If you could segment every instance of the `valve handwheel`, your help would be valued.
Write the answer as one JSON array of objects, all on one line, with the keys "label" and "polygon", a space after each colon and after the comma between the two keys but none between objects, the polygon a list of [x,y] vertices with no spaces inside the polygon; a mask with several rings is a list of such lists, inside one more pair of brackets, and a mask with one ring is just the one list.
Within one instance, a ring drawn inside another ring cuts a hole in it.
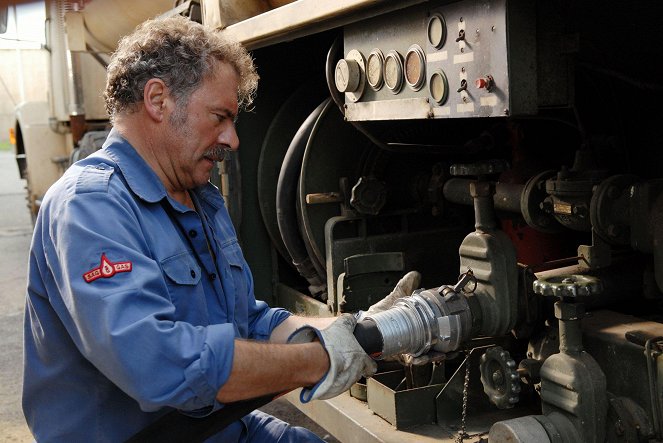
[{"label": "valve handwheel", "polygon": [[492,403],[500,409],[508,409],[513,407],[519,400],[519,394],[521,390],[520,382],[520,378],[517,372],[515,362],[511,357],[509,353],[501,347],[495,346],[487,350],[483,355],[480,362],[481,381],[484,387],[484,391]]}]

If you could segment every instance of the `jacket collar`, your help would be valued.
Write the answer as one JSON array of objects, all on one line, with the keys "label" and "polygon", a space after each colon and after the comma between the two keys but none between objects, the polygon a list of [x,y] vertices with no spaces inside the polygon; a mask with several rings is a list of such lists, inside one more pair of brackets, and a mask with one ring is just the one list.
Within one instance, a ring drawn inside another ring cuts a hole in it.
[{"label": "jacket collar", "polygon": [[[128,141],[113,127],[104,143],[101,152],[106,154],[119,168],[131,191],[144,201],[151,203],[157,203],[166,197],[175,208],[181,206],[169,197],[165,188],[159,177]],[[217,210],[224,205],[223,199],[215,185],[209,183],[194,189],[194,193]]]}]

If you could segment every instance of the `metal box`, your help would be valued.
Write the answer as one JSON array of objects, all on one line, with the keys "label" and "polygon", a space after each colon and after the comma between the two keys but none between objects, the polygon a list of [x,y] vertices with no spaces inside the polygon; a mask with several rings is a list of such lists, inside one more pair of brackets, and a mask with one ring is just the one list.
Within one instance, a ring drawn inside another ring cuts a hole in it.
[{"label": "metal box", "polygon": [[367,393],[369,409],[393,425],[399,430],[418,425],[436,423],[436,417],[435,398],[442,388],[443,384],[435,384],[423,387],[410,389],[401,389],[399,386],[405,377],[404,370],[379,373],[367,381]]}]

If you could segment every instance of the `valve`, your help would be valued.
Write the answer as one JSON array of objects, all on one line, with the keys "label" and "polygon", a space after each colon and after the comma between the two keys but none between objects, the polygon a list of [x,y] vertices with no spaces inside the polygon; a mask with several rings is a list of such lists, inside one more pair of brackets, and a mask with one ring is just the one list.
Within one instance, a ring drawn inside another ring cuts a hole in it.
[{"label": "valve", "polygon": [[519,400],[519,395],[521,390],[520,383],[520,378],[516,369],[515,361],[511,357],[509,353],[501,347],[495,346],[487,350],[481,358],[480,363],[481,380],[485,393],[493,404],[500,409],[508,409],[513,407]]},{"label": "valve", "polygon": [[386,202],[386,198],[387,188],[385,183],[373,177],[366,177],[362,176],[352,189],[351,194],[350,205],[361,214],[372,215],[377,215]]},{"label": "valve", "polygon": [[565,297],[572,297],[596,295],[601,293],[603,288],[601,280],[595,277],[587,275],[581,275],[576,274],[572,275],[565,275],[539,279],[533,282],[533,289],[535,293],[546,296]]}]

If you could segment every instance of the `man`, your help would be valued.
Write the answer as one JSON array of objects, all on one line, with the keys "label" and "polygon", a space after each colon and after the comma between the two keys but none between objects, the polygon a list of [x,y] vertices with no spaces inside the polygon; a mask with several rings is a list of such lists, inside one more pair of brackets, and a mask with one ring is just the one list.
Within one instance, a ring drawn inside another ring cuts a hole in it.
[{"label": "man", "polygon": [[[37,441],[123,441],[174,408],[191,416],[204,416],[230,402],[306,386],[302,400],[335,397],[362,376],[373,375],[376,364],[365,354],[352,335],[356,320],[347,314],[336,320],[297,317],[255,299],[251,275],[219,192],[208,182],[214,162],[223,160],[224,152],[239,149],[234,123],[240,107],[250,103],[258,78],[251,58],[241,46],[183,17],[148,21],[122,40],[109,65],[105,100],[114,126],[102,150],[71,167],[46,195],[37,220],[30,255],[26,316],[23,408],[30,428]],[[307,430],[293,427],[256,411],[223,431],[215,441],[313,441],[317,438]],[[307,332],[320,340],[301,339]],[[294,332],[297,344],[286,342]]]}]

